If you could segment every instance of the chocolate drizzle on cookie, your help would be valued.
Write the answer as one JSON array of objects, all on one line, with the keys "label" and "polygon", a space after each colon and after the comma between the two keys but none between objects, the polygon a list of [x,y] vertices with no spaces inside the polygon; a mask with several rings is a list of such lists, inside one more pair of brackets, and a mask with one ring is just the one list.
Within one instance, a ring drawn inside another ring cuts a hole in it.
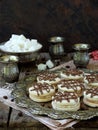
[{"label": "chocolate drizzle on cookie", "polygon": [[62,102],[62,100],[67,100],[67,102],[70,102],[71,99],[75,100],[77,103],[78,99],[78,96],[73,92],[57,92],[53,98],[53,101],[57,101]]},{"label": "chocolate drizzle on cookie", "polygon": [[89,94],[91,94],[91,98],[95,96],[98,96],[98,87],[90,89],[88,89],[86,91],[87,96]]},{"label": "chocolate drizzle on cookie", "polygon": [[89,82],[88,83],[98,82],[98,74],[87,74],[89,75],[85,75],[85,79]]},{"label": "chocolate drizzle on cookie", "polygon": [[83,71],[82,70],[72,69],[67,69],[69,70],[65,70],[61,72],[64,73],[68,76],[70,75],[77,76],[75,75],[79,76],[83,75]]},{"label": "chocolate drizzle on cookie", "polygon": [[84,90],[85,87],[83,82],[76,80],[63,80],[59,82],[58,85],[60,85],[61,88],[65,88],[74,90],[74,92],[77,92],[79,87],[81,91]]},{"label": "chocolate drizzle on cookie", "polygon": [[53,81],[57,78],[59,77],[58,74],[50,72],[44,72],[46,73],[42,73],[38,74],[38,77],[41,82],[41,80],[45,80],[48,81],[46,80],[52,81],[53,79]]},{"label": "chocolate drizzle on cookie", "polygon": [[46,90],[48,93],[52,90],[50,89],[54,89],[54,87],[53,86],[46,83],[42,84],[40,83],[37,83],[33,84],[32,88],[30,88],[30,91],[36,91],[38,96],[41,95],[43,95],[43,91]]}]

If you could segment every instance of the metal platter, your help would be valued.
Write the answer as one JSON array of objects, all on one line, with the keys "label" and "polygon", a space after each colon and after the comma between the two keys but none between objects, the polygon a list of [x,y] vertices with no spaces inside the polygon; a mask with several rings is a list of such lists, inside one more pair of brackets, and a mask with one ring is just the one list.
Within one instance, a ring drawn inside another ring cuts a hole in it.
[{"label": "metal platter", "polygon": [[82,100],[82,96],[81,99],[81,105],[80,110],[74,112],[70,111],[69,112],[65,111],[60,111],[54,110],[51,106],[51,102],[43,103],[38,103],[31,100],[28,96],[28,86],[29,88],[31,84],[36,81],[36,74],[32,73],[32,74],[26,76],[24,80],[19,81],[13,89],[12,94],[16,103],[17,106],[27,109],[31,114],[34,114],[46,116],[50,117],[54,119],[61,119],[70,118],[74,119],[85,120],[90,119],[96,116],[98,116],[98,108],[92,108],[85,105]]}]

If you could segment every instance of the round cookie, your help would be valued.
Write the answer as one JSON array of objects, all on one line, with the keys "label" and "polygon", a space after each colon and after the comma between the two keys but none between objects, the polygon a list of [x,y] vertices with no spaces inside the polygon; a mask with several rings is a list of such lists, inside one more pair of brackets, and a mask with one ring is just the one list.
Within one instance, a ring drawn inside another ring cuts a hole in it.
[{"label": "round cookie", "polygon": [[69,79],[73,79],[78,80],[79,79],[83,79],[84,75],[84,72],[82,70],[74,69],[67,69],[69,70],[65,70],[61,71],[60,76],[61,74],[61,78],[63,78],[67,80]]},{"label": "round cookie", "polygon": [[78,96],[82,96],[83,92],[85,88],[85,87],[84,83],[78,80],[62,80],[57,84],[58,90],[58,91],[65,92],[74,92],[78,94]]},{"label": "round cookie", "polygon": [[42,72],[44,73],[39,73],[37,76],[37,82],[42,83],[54,84],[58,83],[61,79],[58,74],[51,72]]},{"label": "round cookie", "polygon": [[72,92],[57,92],[52,98],[52,105],[53,109],[57,110],[66,111],[76,111],[80,109],[80,99],[76,93]]},{"label": "round cookie", "polygon": [[29,89],[29,96],[31,100],[38,102],[47,102],[52,100],[52,97],[55,93],[55,87],[46,83],[40,84],[42,83],[34,83]]},{"label": "round cookie", "polygon": [[84,81],[86,84],[90,86],[90,85],[93,86],[98,86],[98,74],[87,73],[89,74],[85,74],[84,77]]},{"label": "round cookie", "polygon": [[84,104],[85,104],[91,107],[98,107],[98,86],[97,88],[93,88],[85,90],[83,96],[84,94],[83,99]]}]

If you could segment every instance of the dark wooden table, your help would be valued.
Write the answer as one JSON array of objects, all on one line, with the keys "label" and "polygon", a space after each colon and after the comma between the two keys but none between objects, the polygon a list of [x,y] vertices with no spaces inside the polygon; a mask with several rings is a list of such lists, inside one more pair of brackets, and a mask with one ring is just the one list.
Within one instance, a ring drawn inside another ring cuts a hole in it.
[{"label": "dark wooden table", "polygon": [[[0,102],[0,130],[6,130],[6,127],[9,130],[13,129],[14,130],[41,130],[39,129],[44,130],[48,130],[50,129],[38,121],[33,119],[30,117],[26,115],[20,111],[18,111],[14,109],[13,108],[10,114],[10,120],[9,122],[8,120],[9,113],[10,111],[9,112],[10,108],[9,107]],[[74,130],[72,129],[77,130],[98,130],[98,117],[95,117],[95,118],[85,121],[81,121],[73,126],[73,128],[68,128],[65,130],[69,129],[67,130]],[[8,125],[8,121],[9,123]]]}]

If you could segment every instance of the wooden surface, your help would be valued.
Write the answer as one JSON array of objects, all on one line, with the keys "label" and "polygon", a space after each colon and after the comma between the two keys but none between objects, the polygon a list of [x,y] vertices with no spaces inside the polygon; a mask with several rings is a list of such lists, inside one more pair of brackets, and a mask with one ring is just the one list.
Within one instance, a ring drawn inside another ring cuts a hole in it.
[{"label": "wooden surface", "polygon": [[[50,129],[38,121],[33,119],[33,118],[26,115],[20,111],[18,111],[14,109],[12,109],[12,111],[11,115],[8,129],[11,130],[9,129],[18,130],[40,130],[40,127],[43,130],[48,130]],[[81,121],[73,126],[73,128],[69,128],[68,130],[70,130],[74,128],[74,130],[98,130],[98,117],[95,117],[95,118],[85,121]],[[5,105],[0,102],[0,130],[3,129],[5,129],[7,127],[7,123],[9,110],[8,106]]]},{"label": "wooden surface", "polygon": [[5,105],[0,102],[0,127],[2,126],[6,126],[4,125],[6,124],[8,119],[9,107]]},{"label": "wooden surface", "polygon": [[34,130],[40,130],[41,127],[43,130],[49,130],[49,128],[48,128],[44,125],[36,120],[26,115],[20,111],[17,111],[18,110],[12,109],[12,113],[11,113],[10,122],[9,122],[9,127],[7,128],[7,122],[8,122],[9,107],[0,102],[0,130],[5,130],[7,128],[7,129],[9,128],[9,130],[11,130],[11,129],[16,129],[16,130],[25,130],[25,129],[31,130],[32,129],[33,130],[34,129]]}]

